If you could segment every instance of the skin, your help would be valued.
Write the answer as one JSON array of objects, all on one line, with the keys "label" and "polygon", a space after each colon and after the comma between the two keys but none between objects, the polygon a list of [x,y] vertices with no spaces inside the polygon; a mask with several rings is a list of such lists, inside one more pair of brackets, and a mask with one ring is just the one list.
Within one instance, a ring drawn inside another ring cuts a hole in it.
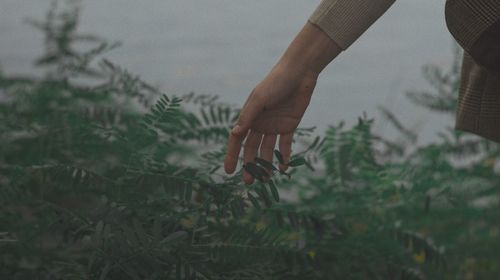
[{"label": "skin", "polygon": [[[285,164],[278,167],[283,171],[287,169],[287,163],[290,157],[294,131],[298,126],[310,102],[319,74],[342,50],[330,37],[315,25],[307,22],[289,46],[283,55],[267,75],[251,92],[242,108],[239,118],[229,136],[224,164],[225,171],[230,175],[235,171],[240,153],[243,147],[243,159],[245,163],[254,161],[254,157],[258,156],[268,161],[273,161],[273,151],[276,145],[283,156]],[[254,180],[250,173],[243,171],[243,181],[247,184],[251,184]]]}]

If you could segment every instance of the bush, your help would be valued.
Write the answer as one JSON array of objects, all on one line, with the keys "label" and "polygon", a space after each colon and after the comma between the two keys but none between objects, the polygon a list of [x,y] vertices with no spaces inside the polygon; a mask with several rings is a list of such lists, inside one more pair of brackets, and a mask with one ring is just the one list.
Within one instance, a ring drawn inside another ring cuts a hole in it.
[{"label": "bush", "polygon": [[[40,78],[0,75],[0,91],[4,99],[0,104],[0,208],[0,278],[5,279],[428,279],[492,279],[500,276],[498,246],[499,194],[498,145],[451,129],[441,134],[441,141],[421,147],[413,147],[416,135],[405,128],[388,110],[383,113],[402,133],[401,139],[389,140],[372,133],[373,121],[365,116],[350,130],[341,124],[331,126],[323,136],[314,136],[313,129],[298,129],[295,138],[303,151],[293,157],[293,167],[289,174],[274,173],[271,179],[246,186],[241,183],[241,171],[229,177],[220,170],[229,129],[238,116],[238,110],[219,101],[216,97],[191,94],[181,97],[169,96],[108,60],[94,61],[104,52],[117,46],[96,37],[77,33],[78,13],[76,9],[59,10],[54,5],[43,22],[32,22],[46,35],[46,52],[36,63],[47,68],[47,76]],[[426,68],[438,93],[410,94],[414,100],[434,110],[452,112],[460,69],[456,64],[446,74],[437,68]],[[273,163],[257,160],[245,167],[259,179]],[[82,53],[75,47],[81,40],[96,45]]]}]

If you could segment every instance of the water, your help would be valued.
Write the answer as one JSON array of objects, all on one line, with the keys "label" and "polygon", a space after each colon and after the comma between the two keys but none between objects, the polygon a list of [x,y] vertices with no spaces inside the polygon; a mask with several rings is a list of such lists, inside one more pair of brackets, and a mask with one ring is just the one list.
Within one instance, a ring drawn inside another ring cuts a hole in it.
[{"label": "water", "polygon": [[[81,0],[83,11],[80,30],[123,42],[123,46],[107,55],[109,59],[127,68],[170,93],[180,95],[191,91],[218,94],[224,100],[235,105],[242,104],[249,92],[266,74],[320,1],[278,0],[259,1],[201,0]],[[399,0],[366,34],[344,53],[322,73],[309,109],[304,118],[301,126],[317,126],[320,130],[342,119],[352,124],[365,111],[370,116],[377,116],[377,106],[384,105],[391,109],[409,126],[418,130],[423,143],[435,138],[435,132],[443,127],[453,125],[453,120],[446,116],[431,114],[407,101],[404,96],[405,91],[427,89],[428,85],[421,75],[421,65],[429,63],[447,66],[451,61],[452,39],[446,29],[444,19],[444,1],[428,0]],[[47,0],[0,0],[0,63],[5,73],[32,73],[32,61],[42,50],[42,36],[22,21],[26,18],[43,18],[51,2]],[[377,129],[380,133],[391,133],[387,126],[379,122]]]}]

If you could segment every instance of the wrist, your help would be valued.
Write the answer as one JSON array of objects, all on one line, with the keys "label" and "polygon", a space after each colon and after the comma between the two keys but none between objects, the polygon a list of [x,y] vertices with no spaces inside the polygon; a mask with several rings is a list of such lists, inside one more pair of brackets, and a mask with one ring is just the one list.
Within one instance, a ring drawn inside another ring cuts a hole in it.
[{"label": "wrist", "polygon": [[342,50],[326,33],[316,26],[308,22],[292,42],[278,63],[279,67],[284,67],[290,71],[294,71],[299,75],[317,78],[321,72]]}]

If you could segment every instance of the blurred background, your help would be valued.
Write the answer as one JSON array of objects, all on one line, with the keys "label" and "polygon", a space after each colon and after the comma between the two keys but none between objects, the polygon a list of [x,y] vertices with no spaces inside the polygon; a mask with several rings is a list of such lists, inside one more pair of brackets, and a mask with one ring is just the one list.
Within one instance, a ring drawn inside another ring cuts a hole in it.
[{"label": "blurred background", "polygon": [[[318,126],[317,133],[307,129],[296,130],[294,153],[286,173],[275,171],[283,156],[276,149],[274,161],[245,162],[234,175],[227,175],[222,168],[228,134],[249,92],[264,77],[317,6],[320,1],[276,0],[269,1],[177,0],[79,0],[60,0],[58,8],[48,0],[0,0],[0,179],[0,279],[280,279],[293,280],[316,279],[454,279],[461,280],[500,279],[500,227],[500,145],[453,129],[459,79],[459,53],[444,23],[444,0],[400,0],[355,44],[323,72],[301,127]],[[240,178],[244,169],[258,180],[252,185],[245,185]],[[113,50],[113,41],[121,41],[124,45]],[[81,34],[99,35],[103,40],[92,38]]]},{"label": "blurred background", "polygon": [[[277,60],[320,1],[278,0],[269,1],[189,0],[83,0],[79,2],[82,9],[80,29],[83,33],[95,34],[107,39],[123,42],[123,46],[105,56],[111,60],[171,94],[182,95],[192,91],[202,94],[217,94],[226,102],[240,106],[254,86],[264,77]],[[382,105],[394,112],[408,127],[418,132],[420,144],[432,141],[438,131],[447,126],[453,126],[453,119],[448,116],[429,113],[426,109],[416,106],[405,98],[404,93],[409,90],[425,90],[428,86],[421,73],[423,64],[435,64],[447,67],[451,62],[453,41],[446,28],[444,18],[444,1],[426,0],[417,1],[399,0],[367,33],[323,72],[310,107],[303,120],[301,127],[317,126],[320,131],[342,119],[352,125],[364,111],[371,117],[378,117],[377,106]],[[4,39],[0,41],[0,66],[6,74],[36,73],[31,62],[43,51],[43,38],[41,33],[25,23],[27,18],[43,18],[50,6],[50,0],[2,0],[0,6],[0,32]],[[392,133],[381,119],[375,126],[381,134]]]}]

